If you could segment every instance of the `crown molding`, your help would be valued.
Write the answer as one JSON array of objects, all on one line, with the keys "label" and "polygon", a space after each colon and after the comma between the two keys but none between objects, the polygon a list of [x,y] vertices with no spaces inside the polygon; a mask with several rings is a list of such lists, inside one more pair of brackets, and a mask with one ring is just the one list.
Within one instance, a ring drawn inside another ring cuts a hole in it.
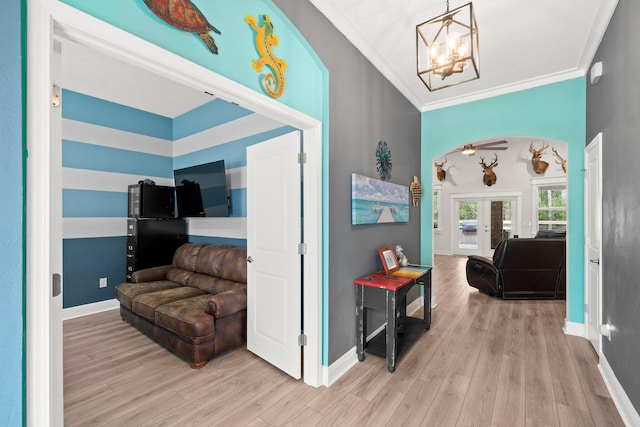
[{"label": "crown molding", "polygon": [[585,41],[581,56],[578,65],[578,67],[588,70],[596,54],[600,44],[605,34],[612,17],[618,4],[618,0],[609,0],[611,1],[601,3],[599,8],[590,27],[592,29]]},{"label": "crown molding", "polygon": [[369,44],[355,28],[353,24],[344,17],[335,0],[309,0],[365,57],[399,92],[421,112],[425,112],[476,101],[567,80],[585,76],[598,48],[603,36],[617,6],[619,0],[612,0],[602,3],[593,21],[589,35],[585,40],[579,61],[575,68],[514,83],[449,98],[433,102],[423,103],[385,61]]},{"label": "crown molding", "polygon": [[422,112],[426,112],[480,100],[516,92],[563,81],[575,78],[586,76],[586,69],[574,69],[562,72],[510,84],[492,88],[484,91],[480,91],[471,93],[461,96],[449,98],[438,102],[424,104],[418,109]]},{"label": "crown molding", "polygon": [[327,19],[330,23],[334,25],[339,32],[344,35],[351,44],[399,91],[400,91],[405,98],[419,110],[421,109],[422,103],[413,93],[411,89],[404,84],[402,79],[388,66],[386,61],[382,58],[356,30],[354,25],[344,17],[340,9],[335,4],[334,0],[309,0]]}]

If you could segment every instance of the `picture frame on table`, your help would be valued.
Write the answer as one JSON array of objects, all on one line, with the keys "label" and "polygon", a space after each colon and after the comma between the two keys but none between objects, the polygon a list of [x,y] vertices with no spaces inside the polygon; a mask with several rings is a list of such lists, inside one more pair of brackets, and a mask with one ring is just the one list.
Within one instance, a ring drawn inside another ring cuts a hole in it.
[{"label": "picture frame on table", "polygon": [[388,275],[398,270],[400,267],[394,248],[390,246],[378,248],[378,253],[380,257],[385,274]]}]

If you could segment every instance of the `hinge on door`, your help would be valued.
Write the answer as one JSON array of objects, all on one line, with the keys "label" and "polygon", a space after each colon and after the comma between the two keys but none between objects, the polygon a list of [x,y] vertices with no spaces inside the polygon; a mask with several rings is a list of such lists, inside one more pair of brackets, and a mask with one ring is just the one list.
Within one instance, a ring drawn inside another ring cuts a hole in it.
[{"label": "hinge on door", "polygon": [[587,313],[588,313],[588,303],[585,303],[584,306],[584,312]]},{"label": "hinge on door", "polygon": [[54,107],[60,107],[61,103],[61,90],[59,86],[55,84],[54,84],[52,88],[52,95],[51,100],[53,108]]},{"label": "hinge on door", "polygon": [[305,255],[307,250],[307,246],[306,243],[299,243],[298,246],[298,254],[301,255]]},{"label": "hinge on door", "polygon": [[298,345],[301,346],[306,346],[307,344],[307,339],[306,335],[302,334],[301,333],[298,337]]},{"label": "hinge on door", "polygon": [[301,164],[305,164],[306,162],[306,153],[302,152],[299,152],[298,155],[298,163]]}]

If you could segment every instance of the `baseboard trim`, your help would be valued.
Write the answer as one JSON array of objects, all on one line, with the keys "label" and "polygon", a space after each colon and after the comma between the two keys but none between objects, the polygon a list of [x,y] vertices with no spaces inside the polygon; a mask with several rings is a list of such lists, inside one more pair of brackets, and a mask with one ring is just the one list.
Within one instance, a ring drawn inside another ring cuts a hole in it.
[{"label": "baseboard trim", "polygon": [[119,308],[119,303],[116,298],[108,300],[83,305],[69,308],[63,309],[63,320],[67,320],[75,318],[98,313]]},{"label": "baseboard trim", "polygon": [[586,337],[586,333],[585,324],[583,323],[570,322],[565,319],[565,325],[563,329],[565,334],[570,335],[582,337]]},{"label": "baseboard trim", "polygon": [[347,352],[332,364],[328,366],[323,367],[323,385],[329,387],[333,384],[350,369],[358,363],[356,352],[356,348],[355,346]]},{"label": "baseboard trim", "polygon": [[442,255],[449,256],[453,255],[453,252],[451,251],[444,251],[434,250],[434,255]]},{"label": "baseboard trim", "polygon": [[[328,387],[334,383],[350,369],[358,363],[356,347],[354,346],[328,367],[324,367],[323,372],[323,384]],[[413,314],[422,308],[424,304],[424,297],[422,296],[417,298],[407,306],[407,312],[409,315]],[[385,328],[384,324],[367,336],[367,342],[371,339]]]},{"label": "baseboard trim", "polygon": [[413,301],[408,305],[407,306],[407,312],[410,316],[416,312],[421,309],[424,305],[424,296],[420,296]]},{"label": "baseboard trim", "polygon": [[[324,367],[323,374],[323,382],[325,386],[329,387],[350,369],[358,363],[358,360],[356,350],[356,346],[354,346],[328,367]],[[384,330],[386,324],[384,324],[367,336],[366,340],[368,341],[383,330]]]},{"label": "baseboard trim", "polygon": [[617,379],[614,372],[608,362],[604,354],[602,352],[599,356],[599,362],[598,367],[605,384],[620,415],[626,426],[640,426],[640,416],[629,399],[623,388]]}]

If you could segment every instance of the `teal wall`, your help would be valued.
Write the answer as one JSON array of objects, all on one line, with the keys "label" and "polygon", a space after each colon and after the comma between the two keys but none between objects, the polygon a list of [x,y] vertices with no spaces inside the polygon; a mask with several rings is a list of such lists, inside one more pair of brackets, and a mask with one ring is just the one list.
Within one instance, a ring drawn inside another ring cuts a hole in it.
[{"label": "teal wall", "polygon": [[23,341],[24,323],[24,253],[23,216],[24,198],[23,173],[24,169],[23,158],[23,74],[21,29],[24,24],[21,18],[21,1],[13,0],[8,2],[3,2],[0,17],[1,36],[0,41],[0,194],[3,204],[0,225],[0,271],[2,271],[0,309],[0,348],[2,352],[0,359],[0,426],[20,426],[23,422],[24,345]]},{"label": "teal wall", "polygon": [[172,52],[258,92],[264,93],[259,75],[252,67],[252,60],[258,57],[254,44],[254,32],[245,21],[245,16],[249,14],[256,18],[260,15],[269,14],[274,25],[274,30],[279,40],[279,47],[272,49],[275,55],[286,60],[288,64],[286,74],[286,89],[279,101],[318,119],[322,119],[324,113],[322,101],[324,90],[322,83],[324,70],[306,44],[299,41],[297,31],[289,24],[285,16],[269,1],[262,0],[249,2],[221,0],[192,1],[212,25],[221,31],[220,36],[211,32],[219,49],[219,55],[212,54],[198,36],[175,28],[156,17],[146,6],[142,0],[115,0],[105,1],[63,0],[63,2]]},{"label": "teal wall", "polygon": [[[568,142],[568,238],[567,242],[568,258],[568,321],[584,323],[584,192],[583,171],[586,123],[586,81],[583,77],[513,93],[423,113],[422,118],[422,142],[421,167],[424,188],[431,188],[432,165],[434,157],[468,142],[486,138],[520,135],[553,139]],[[432,202],[431,191],[426,191],[421,210],[422,227],[421,232],[421,254],[423,263],[431,264],[433,254],[431,222],[432,214]]]}]

